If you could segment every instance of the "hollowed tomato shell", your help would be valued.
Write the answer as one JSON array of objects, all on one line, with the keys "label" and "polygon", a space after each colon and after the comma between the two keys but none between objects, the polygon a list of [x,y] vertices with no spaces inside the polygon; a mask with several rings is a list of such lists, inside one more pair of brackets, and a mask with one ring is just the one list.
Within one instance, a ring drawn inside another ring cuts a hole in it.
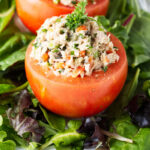
[{"label": "hollowed tomato shell", "polygon": [[120,57],[119,61],[113,64],[109,65],[108,69],[105,73],[104,71],[95,72],[90,76],[85,76],[84,78],[78,77],[76,78],[59,76],[55,76],[48,68],[40,66],[37,61],[30,57],[30,55],[32,48],[32,44],[30,44],[28,48],[26,53],[25,64],[26,75],[30,85],[35,95],[41,104],[49,110],[53,112],[64,116],[71,117],[80,117],[91,116],[96,114],[106,109],[116,98],[120,92],[125,82],[127,75],[128,65],[125,50],[122,44],[112,33],[110,37],[114,45],[114,46],[118,48],[117,52]]}]

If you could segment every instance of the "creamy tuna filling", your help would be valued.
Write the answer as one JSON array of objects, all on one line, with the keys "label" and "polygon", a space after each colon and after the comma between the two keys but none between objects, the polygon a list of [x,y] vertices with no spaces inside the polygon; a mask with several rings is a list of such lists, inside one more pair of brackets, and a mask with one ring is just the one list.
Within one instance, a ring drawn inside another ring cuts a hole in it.
[{"label": "creamy tuna filling", "polygon": [[115,48],[111,40],[110,41],[110,36],[107,32],[102,26],[100,27],[94,19],[88,19],[85,23],[74,30],[70,30],[66,25],[66,16],[59,17],[52,17],[51,19],[47,19],[38,32],[35,40],[33,44],[31,55],[32,58],[38,60],[38,64],[42,66],[46,66],[57,76],[61,75],[66,76],[70,76],[75,77],[79,76],[83,78],[85,76],[90,76],[93,72],[98,71],[106,71],[110,64],[117,62],[120,59],[117,53],[117,48]]}]

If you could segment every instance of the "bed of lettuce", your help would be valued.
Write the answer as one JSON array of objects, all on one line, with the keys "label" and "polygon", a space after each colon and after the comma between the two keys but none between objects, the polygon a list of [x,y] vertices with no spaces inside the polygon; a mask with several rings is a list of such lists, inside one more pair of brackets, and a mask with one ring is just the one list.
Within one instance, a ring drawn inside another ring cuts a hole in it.
[{"label": "bed of lettuce", "polygon": [[129,66],[128,78],[124,87],[117,99],[106,111],[95,116],[88,118],[70,119],[59,116],[48,111],[39,104],[32,91],[26,79],[24,67],[24,61],[26,49],[31,40],[35,38],[34,34],[20,32],[18,28],[15,26],[13,17],[15,13],[15,0],[1,0],[0,3],[0,150],[14,150],[19,148],[29,150],[43,150],[47,149],[66,150],[81,150],[85,148],[101,150],[150,150],[150,14],[141,10],[137,0],[112,0],[106,18],[102,16],[98,18],[99,23],[103,24],[104,27],[118,37],[123,43],[127,54]]}]

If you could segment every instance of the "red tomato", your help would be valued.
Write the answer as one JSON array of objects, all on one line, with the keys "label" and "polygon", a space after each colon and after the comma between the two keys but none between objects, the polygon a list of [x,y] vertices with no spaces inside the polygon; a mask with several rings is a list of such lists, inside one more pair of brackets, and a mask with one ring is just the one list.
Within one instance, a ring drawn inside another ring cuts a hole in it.
[{"label": "red tomato", "polygon": [[[102,111],[108,107],[115,99],[120,92],[123,86],[126,79],[127,73],[127,59],[126,55],[125,50],[122,44],[115,36],[111,34],[111,39],[116,47],[119,49],[117,52],[120,57],[119,61],[109,66],[106,72],[101,71],[95,72],[90,76],[86,76],[83,78],[78,77],[76,78],[59,76],[55,76],[48,68],[44,68],[37,64],[37,61],[33,60],[30,55],[32,49],[32,45],[29,46],[26,53],[25,66],[27,78],[33,91],[35,95],[42,105],[53,112],[64,116],[73,117],[77,117],[90,116],[98,113]],[[47,72],[47,74],[44,73]]]},{"label": "red tomato", "polygon": [[[16,6],[18,14],[22,21],[29,30],[35,33],[40,27],[43,23],[44,23],[45,19],[49,18],[53,16],[57,16],[70,13],[75,9],[72,7],[65,6],[60,4],[54,4],[52,0],[16,0]],[[109,0],[96,0],[96,4],[95,5],[90,3],[88,4],[87,9],[86,9],[89,16],[101,15],[105,15],[107,11],[109,3]]]}]

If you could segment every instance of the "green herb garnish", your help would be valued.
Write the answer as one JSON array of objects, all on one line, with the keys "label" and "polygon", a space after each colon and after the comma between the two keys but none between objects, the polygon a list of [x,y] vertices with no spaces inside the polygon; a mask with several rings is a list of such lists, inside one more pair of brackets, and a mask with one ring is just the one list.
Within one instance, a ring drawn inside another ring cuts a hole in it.
[{"label": "green herb garnish", "polygon": [[55,20],[57,21],[55,22],[61,22],[61,18],[59,18]]},{"label": "green herb garnish", "polygon": [[80,33],[79,36],[83,39],[84,39],[84,35]]},{"label": "green herb garnish", "polygon": [[60,50],[57,49],[53,50],[53,53],[58,53],[59,51]]},{"label": "green herb garnish", "polygon": [[79,44],[75,43],[77,44],[74,44],[74,48],[77,49],[78,49]]},{"label": "green herb garnish", "polygon": [[36,48],[38,48],[38,43],[37,42],[35,43],[31,44]]},{"label": "green herb garnish", "polygon": [[64,34],[65,33],[64,30],[60,30],[60,34]]},{"label": "green herb garnish", "polygon": [[109,20],[108,20],[103,16],[98,16],[96,20],[97,23],[99,27],[100,32],[101,31],[105,31],[106,28],[107,30],[110,24]]},{"label": "green herb garnish", "polygon": [[49,67],[53,65],[48,61],[47,60],[47,64]]},{"label": "green herb garnish", "polygon": [[85,0],[83,1],[80,2],[80,4],[79,2],[75,8],[74,12],[73,13],[68,15],[66,19],[67,21],[66,25],[70,30],[74,30],[81,25],[85,23],[84,22],[88,19],[88,17],[85,13],[85,8],[87,4],[87,1]]},{"label": "green herb garnish", "polygon": [[99,51],[96,51],[94,54],[94,58],[98,58],[99,56]]},{"label": "green herb garnish", "polygon": [[71,1],[72,4],[75,5],[78,3],[75,1]]},{"label": "green herb garnish", "polygon": [[42,32],[47,32],[47,29],[42,29]]},{"label": "green herb garnish", "polygon": [[55,50],[56,49],[60,48],[61,44],[59,44],[55,46]]},{"label": "green herb garnish", "polygon": [[108,68],[108,66],[104,66],[103,69],[104,72],[106,72]]},{"label": "green herb garnish", "polygon": [[71,51],[70,54],[73,55],[74,55],[74,51]]}]

